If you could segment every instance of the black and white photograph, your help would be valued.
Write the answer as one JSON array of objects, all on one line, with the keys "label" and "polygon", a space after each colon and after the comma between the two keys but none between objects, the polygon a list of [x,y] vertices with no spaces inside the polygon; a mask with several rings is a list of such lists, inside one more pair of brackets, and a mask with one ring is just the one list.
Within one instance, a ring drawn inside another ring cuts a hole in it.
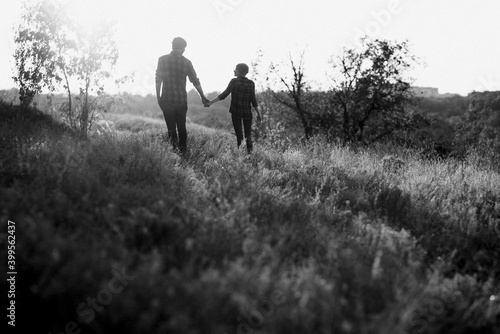
[{"label": "black and white photograph", "polygon": [[105,334],[500,334],[500,41],[500,0],[0,0],[0,232],[2,333]]}]

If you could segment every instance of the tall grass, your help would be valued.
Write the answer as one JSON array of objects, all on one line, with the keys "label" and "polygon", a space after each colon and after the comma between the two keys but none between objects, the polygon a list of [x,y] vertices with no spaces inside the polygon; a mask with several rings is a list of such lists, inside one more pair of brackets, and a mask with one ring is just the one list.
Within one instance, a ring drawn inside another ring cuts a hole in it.
[{"label": "tall grass", "polygon": [[[42,331],[62,332],[70,320],[85,332],[160,333],[231,333],[257,331],[271,333],[494,333],[500,330],[499,271],[500,246],[499,221],[500,176],[491,168],[481,165],[473,155],[463,162],[422,160],[416,152],[398,150],[404,165],[394,169],[385,167],[380,158],[395,148],[352,149],[315,139],[306,143],[277,148],[276,143],[257,142],[252,156],[237,148],[233,134],[189,123],[188,153],[182,158],[173,153],[165,139],[165,127],[145,125],[143,129],[107,132],[82,141],[43,116],[23,117],[6,109],[2,114],[1,184],[2,220],[12,219],[19,225],[16,250],[21,273],[19,305],[23,305],[20,314],[31,314]],[[113,268],[125,268],[133,279],[89,320],[77,308],[90,297],[98,297],[113,277]]]}]

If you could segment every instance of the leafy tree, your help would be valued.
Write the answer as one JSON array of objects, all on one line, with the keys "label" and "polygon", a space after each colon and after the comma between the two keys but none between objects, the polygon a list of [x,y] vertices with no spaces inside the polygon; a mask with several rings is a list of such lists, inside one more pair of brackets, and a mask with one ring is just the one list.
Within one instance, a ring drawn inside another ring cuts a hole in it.
[{"label": "leafy tree", "polygon": [[[79,127],[81,133],[86,134],[89,126],[92,122],[96,110],[105,109],[111,100],[105,97],[103,81],[111,76],[111,70],[118,58],[118,51],[114,41],[111,27],[107,24],[103,24],[95,27],[91,30],[78,31],[77,35],[76,44],[78,52],[71,60],[68,67],[71,73],[76,75],[79,83],[79,94],[76,100],[77,104],[75,110],[67,109],[74,119],[76,114],[76,123]],[[99,98],[103,95],[104,99]]]},{"label": "leafy tree", "polygon": [[409,107],[412,103],[414,97],[411,88],[411,79],[406,77],[406,73],[418,60],[409,53],[407,42],[397,43],[384,40],[368,41],[365,37],[362,41],[362,47],[360,51],[353,49],[346,49],[342,55],[332,61],[334,72],[332,76],[333,88],[331,92],[331,99],[337,124],[341,126],[343,139],[347,141],[366,142],[373,142],[389,136],[400,130],[410,129],[414,123],[414,110]]},{"label": "leafy tree", "polygon": [[20,88],[21,101],[25,106],[29,105],[35,94],[40,93],[43,88],[47,88],[51,93],[62,84],[68,99],[62,108],[70,125],[79,130],[82,135],[86,136],[97,110],[107,108],[108,99],[103,100],[104,92],[103,81],[111,76],[111,71],[117,61],[118,55],[116,44],[113,39],[112,25],[106,22],[90,27],[85,27],[76,23],[71,18],[65,6],[53,1],[41,0],[33,2],[25,2],[22,21],[16,32],[16,48],[15,55],[17,74],[14,79]]},{"label": "leafy tree", "polygon": [[53,80],[56,76],[57,71],[55,62],[56,52],[53,41],[54,34],[58,33],[56,27],[61,25],[58,21],[62,18],[55,12],[50,15],[41,2],[30,5],[24,3],[23,9],[22,22],[17,29],[15,39],[16,47],[14,56],[17,73],[13,80],[19,85],[20,102],[26,109],[36,94],[41,92],[43,87],[47,87],[50,91],[54,89]]}]

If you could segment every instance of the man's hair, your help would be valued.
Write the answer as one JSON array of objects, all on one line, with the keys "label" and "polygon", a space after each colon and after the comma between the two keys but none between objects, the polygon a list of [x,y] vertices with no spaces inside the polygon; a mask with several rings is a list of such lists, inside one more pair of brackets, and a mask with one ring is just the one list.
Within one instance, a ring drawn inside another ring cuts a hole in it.
[{"label": "man's hair", "polygon": [[243,63],[240,63],[236,65],[236,69],[242,73],[246,75],[249,71],[249,69],[248,65],[247,65]]},{"label": "man's hair", "polygon": [[173,39],[172,44],[172,49],[174,49],[178,50],[186,48],[187,44],[186,40],[180,37],[177,37]]}]

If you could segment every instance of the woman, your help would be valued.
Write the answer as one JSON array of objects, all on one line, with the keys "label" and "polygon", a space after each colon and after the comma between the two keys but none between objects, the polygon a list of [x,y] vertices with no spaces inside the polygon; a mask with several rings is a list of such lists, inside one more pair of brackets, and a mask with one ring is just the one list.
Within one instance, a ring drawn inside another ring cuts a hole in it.
[{"label": "woman", "polygon": [[235,78],[231,80],[226,90],[213,100],[207,103],[207,107],[218,101],[223,100],[231,93],[231,103],[229,111],[231,114],[233,126],[236,134],[238,148],[240,147],[244,135],[246,140],[247,150],[249,154],[252,152],[253,146],[251,137],[252,117],[252,105],[257,114],[257,119],[260,123],[261,117],[255,95],[255,86],[254,82],[246,77],[250,67],[243,63],[241,63],[236,65],[234,72]]}]

